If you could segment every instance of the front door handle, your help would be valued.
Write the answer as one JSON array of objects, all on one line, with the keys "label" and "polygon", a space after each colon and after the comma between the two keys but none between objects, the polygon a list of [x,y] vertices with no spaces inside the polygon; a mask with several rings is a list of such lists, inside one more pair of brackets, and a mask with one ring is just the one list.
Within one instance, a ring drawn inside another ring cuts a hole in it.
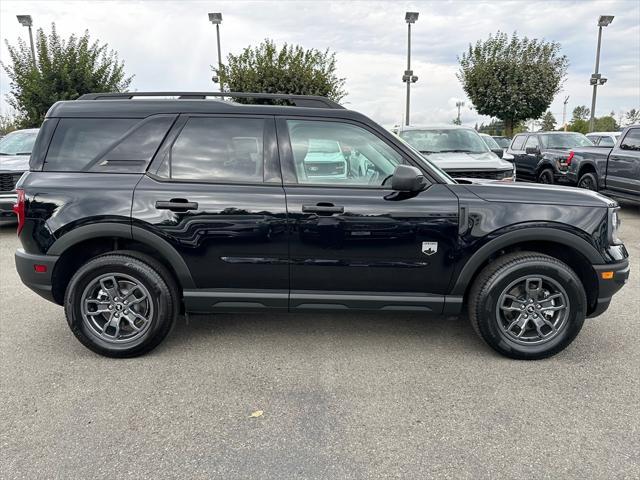
[{"label": "front door handle", "polygon": [[324,203],[313,205],[302,205],[302,213],[332,214],[336,213],[340,214],[344,213],[344,206],[336,206],[332,204],[328,203],[324,204]]},{"label": "front door handle", "polygon": [[185,199],[175,198],[168,201],[156,201],[155,205],[156,209],[161,210],[170,210],[176,212],[185,212],[191,210],[198,210],[198,202],[191,202]]}]

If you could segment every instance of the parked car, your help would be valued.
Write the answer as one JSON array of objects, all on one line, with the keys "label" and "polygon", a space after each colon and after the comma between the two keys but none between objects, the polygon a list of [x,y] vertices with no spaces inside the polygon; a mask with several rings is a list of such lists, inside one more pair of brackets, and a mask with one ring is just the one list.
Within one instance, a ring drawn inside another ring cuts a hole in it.
[{"label": "parked car", "polygon": [[593,146],[593,143],[582,134],[573,132],[534,132],[517,134],[505,154],[513,157],[513,161],[517,168],[519,179],[548,184],[559,182],[567,182],[566,172],[557,168],[561,161],[567,159],[570,150],[582,147]]},{"label": "parked car", "polygon": [[[189,99],[153,98],[169,94],[138,93],[88,94],[75,101],[56,102],[47,113],[30,160],[30,169],[18,183],[18,234],[22,247],[15,256],[17,270],[24,284],[45,298],[63,306],[71,331],[87,347],[106,356],[125,357],[147,353],[166,337],[179,312],[370,310],[456,315],[466,309],[477,333],[495,350],[512,358],[537,359],[556,354],[573,341],[586,318],[602,314],[629,275],[628,253],[618,236],[617,203],[592,191],[510,183],[458,183],[399,138],[366,117],[322,97],[258,94],[176,93]],[[309,146],[316,142],[336,142],[358,152],[368,167],[345,176],[301,176]],[[212,100],[224,95],[289,101],[293,106],[255,105]]]},{"label": "parked car", "polygon": [[492,136],[482,133],[478,133],[483,140],[489,149],[500,158],[503,158],[504,148],[497,143]]},{"label": "parked car", "polygon": [[16,201],[16,195],[15,186],[23,173],[29,169],[29,158],[38,133],[38,129],[24,129],[11,132],[0,140],[0,225],[16,223],[17,219],[13,211],[13,206]]},{"label": "parked car", "polygon": [[515,181],[516,173],[513,163],[502,160],[492,153],[489,148],[477,132],[471,128],[452,125],[445,126],[405,126],[397,127],[393,132],[433,163],[455,178],[478,178],[507,181]]},{"label": "parked car", "polygon": [[511,142],[511,138],[502,136],[492,136],[492,137],[501,148],[506,149],[508,148]]},{"label": "parked car", "polygon": [[578,148],[571,150],[567,159],[559,162],[558,166],[570,183],[579,187],[601,192],[607,196],[629,201],[640,202],[640,124],[625,128],[618,143],[612,148],[593,147],[589,148]]},{"label": "parked car", "polygon": [[617,141],[621,134],[621,132],[593,132],[585,135],[595,146],[611,148],[614,147]]}]

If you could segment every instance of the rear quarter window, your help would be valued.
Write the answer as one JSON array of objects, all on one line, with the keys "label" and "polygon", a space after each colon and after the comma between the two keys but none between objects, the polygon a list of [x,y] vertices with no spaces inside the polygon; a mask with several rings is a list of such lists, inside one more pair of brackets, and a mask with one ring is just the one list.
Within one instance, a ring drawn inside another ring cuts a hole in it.
[{"label": "rear quarter window", "polygon": [[514,138],[511,147],[512,150],[522,150],[525,142],[526,136],[522,135],[519,135]]},{"label": "rear quarter window", "polygon": [[45,161],[43,170],[49,171],[140,173],[144,172],[174,120],[175,116],[161,115],[142,119],[110,118],[64,118],[60,120],[52,138]]}]

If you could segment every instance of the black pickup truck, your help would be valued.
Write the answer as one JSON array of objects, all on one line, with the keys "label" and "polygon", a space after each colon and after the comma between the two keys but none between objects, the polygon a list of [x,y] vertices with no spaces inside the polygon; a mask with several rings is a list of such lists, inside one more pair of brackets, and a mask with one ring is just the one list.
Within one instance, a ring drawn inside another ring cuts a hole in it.
[{"label": "black pickup truck", "polygon": [[570,184],[600,192],[610,197],[635,202],[640,202],[640,125],[626,127],[614,148],[590,147],[572,149],[566,159],[558,161],[558,170],[563,173]]}]

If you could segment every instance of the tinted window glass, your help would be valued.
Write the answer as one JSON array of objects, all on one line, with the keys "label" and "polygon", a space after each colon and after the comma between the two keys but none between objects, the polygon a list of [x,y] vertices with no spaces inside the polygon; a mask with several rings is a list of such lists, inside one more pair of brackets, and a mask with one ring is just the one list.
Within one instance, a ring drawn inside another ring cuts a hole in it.
[{"label": "tinted window glass", "polygon": [[417,150],[424,154],[451,152],[484,153],[488,151],[488,147],[476,131],[471,129],[455,128],[448,129],[416,129],[401,131],[400,136]]},{"label": "tinted window glass", "polygon": [[614,140],[611,137],[605,136],[601,137],[600,136],[600,140],[598,144],[599,146],[608,147],[613,147],[615,144]]},{"label": "tinted window glass", "polygon": [[12,132],[8,134],[0,140],[0,155],[30,155],[32,150],[38,133],[37,128],[32,130],[21,130]]},{"label": "tinted window glass", "polygon": [[130,128],[136,123],[140,121],[139,119],[73,119],[68,118],[60,120],[53,136],[45,162],[44,170],[51,171],[80,171],[84,169],[100,154],[104,153],[107,148],[116,142]]},{"label": "tinted window glass", "polygon": [[263,150],[265,125],[263,119],[237,118],[194,118],[189,119],[172,147],[170,161],[169,176],[174,179],[217,181],[238,181],[261,182],[263,178]]},{"label": "tinted window glass", "polygon": [[623,140],[620,146],[621,149],[630,150],[640,150],[640,128],[634,128],[629,131]]},{"label": "tinted window glass", "polygon": [[511,148],[513,150],[523,150],[524,143],[526,138],[524,135],[519,135],[514,138]]},{"label": "tinted window glass", "polygon": [[530,135],[527,139],[524,149],[529,148],[534,148],[539,147],[539,144],[537,135]]},{"label": "tinted window glass", "polygon": [[542,141],[545,148],[554,149],[565,149],[581,147],[593,146],[593,143],[585,135],[578,133],[556,133],[552,134],[547,134],[541,135]]},{"label": "tinted window glass", "polygon": [[394,173],[395,166],[402,162],[402,157],[382,140],[366,130],[351,124],[334,122],[287,120],[298,183],[313,184],[381,186],[384,180]]}]

